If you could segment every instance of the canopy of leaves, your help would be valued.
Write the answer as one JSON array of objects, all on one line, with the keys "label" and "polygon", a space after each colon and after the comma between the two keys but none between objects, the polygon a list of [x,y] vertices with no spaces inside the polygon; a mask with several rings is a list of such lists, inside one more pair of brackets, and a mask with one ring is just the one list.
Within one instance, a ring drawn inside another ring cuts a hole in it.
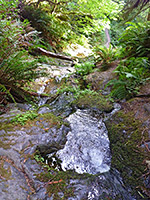
[{"label": "canopy of leaves", "polygon": [[34,0],[26,1],[26,2],[22,8],[20,13],[23,19],[28,19],[32,25],[39,31],[40,31],[47,44],[48,43],[53,47],[59,48],[60,47],[71,42],[76,42],[82,44],[82,38],[87,38],[92,43],[92,41],[95,42],[95,38],[98,36],[100,41],[104,41],[102,33],[105,28],[110,26],[110,20],[118,18],[118,14],[122,7],[122,4],[117,3],[112,0],[104,1],[106,0],[92,0],[88,1],[82,0],[70,0],[72,1],[64,0]]}]

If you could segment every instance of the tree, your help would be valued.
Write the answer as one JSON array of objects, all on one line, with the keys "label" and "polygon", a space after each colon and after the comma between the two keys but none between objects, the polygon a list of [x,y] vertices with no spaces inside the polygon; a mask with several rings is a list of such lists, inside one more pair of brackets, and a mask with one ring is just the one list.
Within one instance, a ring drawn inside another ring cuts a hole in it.
[{"label": "tree", "polygon": [[121,12],[121,15],[125,21],[130,21],[132,20],[141,13],[147,10],[149,10],[147,17],[148,21],[150,17],[150,0],[127,0],[124,7]]}]

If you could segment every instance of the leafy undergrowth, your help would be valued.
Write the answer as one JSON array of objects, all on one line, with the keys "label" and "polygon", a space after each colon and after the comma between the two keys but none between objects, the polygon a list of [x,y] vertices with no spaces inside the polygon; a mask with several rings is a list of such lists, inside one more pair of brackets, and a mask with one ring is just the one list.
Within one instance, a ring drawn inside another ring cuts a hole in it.
[{"label": "leafy undergrowth", "polygon": [[1,0],[0,17],[0,44],[1,48],[0,55],[0,94],[1,92],[0,99],[0,103],[6,104],[7,101],[19,102],[23,102],[31,100],[31,94],[26,91],[24,87],[29,88],[29,84],[37,78],[47,75],[44,73],[46,72],[44,68],[39,68],[38,60],[29,54],[32,48],[30,47],[36,48],[39,43],[40,39],[38,39],[38,34],[37,30],[28,32],[28,34],[26,30],[29,25],[29,22],[25,21],[24,22],[20,21],[18,14],[17,6],[17,1],[7,1]]},{"label": "leafy undergrowth", "polygon": [[125,114],[124,112],[120,111],[107,121],[106,120],[106,125],[108,130],[110,141],[110,145],[112,153],[112,167],[116,168],[121,174],[126,184],[129,184],[132,188],[134,192],[136,190],[135,194],[140,194],[141,198],[145,194],[149,196],[150,198],[150,194],[148,191],[148,186],[146,182],[148,178],[148,169],[144,163],[144,160],[150,160],[150,156],[148,151],[144,150],[146,149],[142,147],[143,137],[144,139],[148,138],[148,132],[145,128],[140,121],[135,119],[133,113],[127,113]]}]

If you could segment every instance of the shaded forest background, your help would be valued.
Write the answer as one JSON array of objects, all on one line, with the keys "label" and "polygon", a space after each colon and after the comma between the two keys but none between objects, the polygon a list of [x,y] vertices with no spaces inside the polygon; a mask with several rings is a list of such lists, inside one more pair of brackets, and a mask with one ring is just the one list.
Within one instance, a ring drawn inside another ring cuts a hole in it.
[{"label": "shaded forest background", "polygon": [[[29,90],[28,85],[37,78],[46,75],[46,70],[39,67],[39,63],[44,61],[45,58],[37,50],[38,47],[54,53],[61,53],[65,56],[70,56],[69,53],[64,53],[68,45],[79,44],[86,48],[90,48],[93,52],[91,62],[97,66],[101,66],[101,69],[109,68],[116,59],[120,63],[116,69],[117,79],[111,81],[109,84],[112,88],[110,96],[117,99],[129,98],[138,94],[141,84],[145,84],[149,79],[149,72],[150,66],[149,62],[150,56],[150,4],[149,0],[124,0],[120,1],[114,0],[92,0],[88,1],[84,0],[73,0],[69,1],[65,0],[19,0],[14,1],[10,0],[0,0],[0,43],[1,47],[0,56],[0,103],[4,105],[9,101],[23,102],[35,95]],[[88,67],[81,66],[87,75]],[[110,42],[106,36],[106,30],[110,37]]]}]

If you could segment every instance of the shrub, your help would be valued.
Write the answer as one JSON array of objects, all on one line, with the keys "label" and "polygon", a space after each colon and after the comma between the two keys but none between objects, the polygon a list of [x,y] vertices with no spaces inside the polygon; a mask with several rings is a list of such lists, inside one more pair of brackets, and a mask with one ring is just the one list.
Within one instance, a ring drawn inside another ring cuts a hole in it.
[{"label": "shrub", "polygon": [[58,12],[59,13],[51,14],[50,11],[51,7],[49,7],[49,4],[47,4],[40,6],[37,9],[33,4],[29,5],[25,5],[20,13],[23,19],[28,19],[32,26],[33,27],[40,32],[41,37],[42,37],[45,42],[45,44],[50,50],[55,49],[53,50],[60,49],[66,45],[68,45],[68,41],[72,40],[77,35],[71,30],[70,23],[69,25],[70,19],[67,17],[70,15],[64,14],[64,15]]},{"label": "shrub", "polygon": [[101,46],[95,47],[94,51],[93,49],[95,56],[95,60],[97,64],[98,65],[102,66],[107,69],[107,66],[108,68],[115,59],[116,61],[117,50],[113,49],[111,45],[110,44],[109,48],[105,47],[106,46]]},{"label": "shrub", "polygon": [[111,96],[112,96],[118,99],[128,98],[133,96],[138,93],[139,89],[139,86],[143,84],[150,79],[149,76],[149,70],[150,64],[147,57],[140,57],[134,58],[136,57],[131,57],[126,60],[122,61],[115,70],[114,72],[117,73],[118,77],[118,79],[111,80],[107,85],[108,86],[112,85],[112,87]]},{"label": "shrub", "polygon": [[150,22],[148,21],[142,23],[138,23],[128,22],[126,23],[128,26],[124,32],[119,40],[120,40],[120,44],[124,49],[124,53],[123,51],[122,56],[143,57],[149,57],[150,59],[150,53],[149,55],[150,49]]},{"label": "shrub", "polygon": [[74,66],[76,71],[76,74],[78,74],[82,76],[86,75],[92,72],[92,71],[95,66],[94,64],[89,62],[84,62],[86,63],[78,64],[77,64]]},{"label": "shrub", "polygon": [[148,21],[144,23],[137,23],[129,22],[127,23],[128,27],[127,28],[123,33],[120,39],[120,45],[122,45],[122,49],[120,52],[121,57],[125,58],[126,56],[126,60],[121,61],[118,67],[116,68],[115,73],[117,73],[118,77],[118,79],[113,80],[108,83],[107,86],[111,85],[112,86],[112,90],[110,95],[118,99],[129,98],[135,95],[139,92],[140,86],[150,79],[149,77],[150,73],[150,60],[149,62],[150,56],[149,52],[150,50],[150,22]]}]

